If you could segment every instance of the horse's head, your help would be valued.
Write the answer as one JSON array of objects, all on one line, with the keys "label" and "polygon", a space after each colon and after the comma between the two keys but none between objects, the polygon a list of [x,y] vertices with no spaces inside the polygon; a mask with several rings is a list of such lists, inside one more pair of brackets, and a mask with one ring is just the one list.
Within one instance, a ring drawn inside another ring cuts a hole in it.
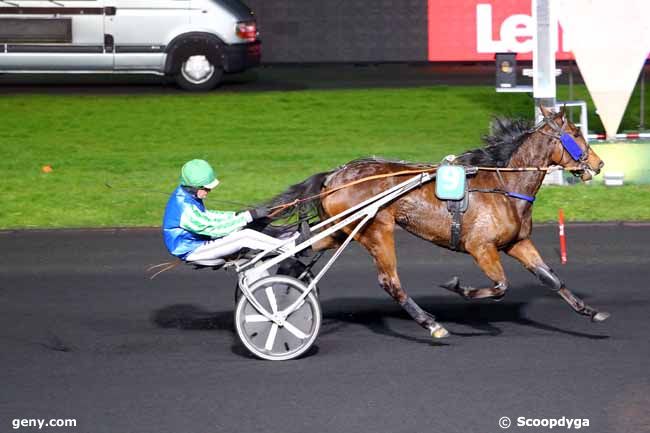
[{"label": "horse's head", "polygon": [[604,165],[604,163],[596,153],[589,145],[582,134],[580,129],[566,119],[564,107],[557,114],[541,106],[539,106],[544,117],[543,123],[539,129],[544,134],[553,137],[552,144],[554,146],[550,157],[552,163],[573,171],[574,175],[578,176],[584,181],[590,180],[593,176],[598,174]]}]

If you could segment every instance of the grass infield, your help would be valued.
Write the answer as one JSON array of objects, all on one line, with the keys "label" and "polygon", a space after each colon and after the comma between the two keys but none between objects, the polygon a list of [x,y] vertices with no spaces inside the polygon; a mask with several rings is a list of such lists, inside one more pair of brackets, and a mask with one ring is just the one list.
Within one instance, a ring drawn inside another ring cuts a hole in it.
[{"label": "grass infield", "polygon": [[[213,164],[223,184],[207,199],[208,208],[235,209],[266,199],[315,172],[328,170],[357,157],[373,155],[417,161],[438,161],[446,155],[478,147],[493,115],[531,117],[531,98],[525,94],[495,94],[493,87],[436,87],[426,88],[239,93],[214,92],[207,94],[68,96],[27,95],[3,96],[0,100],[2,119],[0,126],[2,189],[0,208],[0,229],[26,228],[159,226],[168,193],[176,186],[181,165],[191,158],[205,158]],[[581,185],[570,187],[546,187],[539,193],[534,212],[535,221],[555,220],[558,207],[563,207],[569,221],[650,220],[650,185],[615,188]],[[636,112],[630,111],[622,128],[633,128]],[[592,129],[598,129],[598,118],[590,117]],[[576,98],[584,97],[584,89],[578,89]],[[53,171],[42,171],[47,164]]]}]

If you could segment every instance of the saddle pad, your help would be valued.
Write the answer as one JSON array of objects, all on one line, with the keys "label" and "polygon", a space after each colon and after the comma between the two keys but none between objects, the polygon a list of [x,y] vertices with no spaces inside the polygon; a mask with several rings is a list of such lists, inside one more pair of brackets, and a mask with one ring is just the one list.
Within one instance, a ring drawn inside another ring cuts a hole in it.
[{"label": "saddle pad", "polygon": [[442,165],[437,169],[436,178],[436,188],[435,192],[437,197],[441,200],[460,200],[465,196],[466,180],[466,174],[464,166],[448,165]]}]

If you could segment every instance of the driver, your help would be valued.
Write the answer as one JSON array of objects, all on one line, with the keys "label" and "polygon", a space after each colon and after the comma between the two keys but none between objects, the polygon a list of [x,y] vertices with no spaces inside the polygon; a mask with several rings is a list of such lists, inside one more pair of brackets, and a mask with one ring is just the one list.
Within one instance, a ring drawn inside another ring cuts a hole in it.
[{"label": "driver", "polygon": [[206,210],[203,201],[207,196],[219,183],[210,164],[204,160],[194,159],[184,164],[181,171],[180,184],[172,193],[167,203],[163,220],[163,234],[166,247],[171,254],[185,261],[192,262],[209,261],[236,253],[243,248],[262,250],[278,249],[284,251],[294,246],[295,242],[275,238],[254,230],[243,228],[254,220],[267,217],[270,210],[264,206],[237,213],[224,211]]}]

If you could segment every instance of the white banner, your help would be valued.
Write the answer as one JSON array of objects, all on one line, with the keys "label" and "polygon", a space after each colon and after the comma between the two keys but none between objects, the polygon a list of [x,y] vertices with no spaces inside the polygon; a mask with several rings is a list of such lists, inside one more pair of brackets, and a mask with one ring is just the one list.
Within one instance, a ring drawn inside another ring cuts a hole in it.
[{"label": "white banner", "polygon": [[650,49],[650,0],[557,0],[557,15],[572,49],[582,76],[594,102],[608,137],[613,138],[617,131],[630,98]]}]

